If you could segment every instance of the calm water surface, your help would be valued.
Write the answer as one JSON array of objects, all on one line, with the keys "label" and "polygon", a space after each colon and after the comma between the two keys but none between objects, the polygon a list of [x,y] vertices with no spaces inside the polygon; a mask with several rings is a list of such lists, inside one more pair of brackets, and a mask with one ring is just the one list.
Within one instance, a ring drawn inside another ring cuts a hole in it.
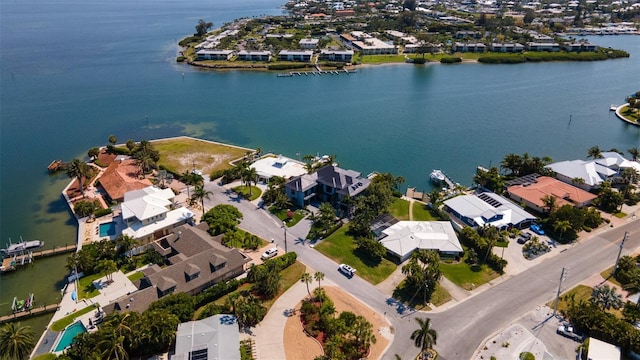
[{"label": "calm water surface", "polygon": [[[594,43],[627,50],[632,58],[601,62],[506,65],[394,65],[363,68],[353,75],[277,78],[274,74],[233,72],[215,73],[175,64],[176,41],[192,32],[200,17],[219,25],[238,17],[280,13],[280,1],[268,0],[233,1],[116,1],[91,3],[69,0],[6,1],[0,2],[0,147],[0,245],[10,238],[43,239],[48,247],[75,241],[76,225],[59,193],[69,180],[64,175],[48,176],[45,168],[51,160],[85,156],[88,148],[104,144],[111,133],[121,141],[147,139],[184,134],[251,147],[257,147],[295,157],[297,153],[336,154],[341,165],[367,173],[376,169],[404,176],[410,186],[426,189],[429,170],[440,167],[462,184],[470,184],[476,165],[497,165],[505,153],[528,153],[560,160],[584,157],[589,146],[624,149],[640,145],[640,129],[618,122],[608,110],[610,104],[621,103],[625,96],[640,89],[640,36],[592,37]],[[65,272],[65,257],[37,261],[33,267],[0,277],[0,313],[8,313],[11,299],[34,291],[40,304],[56,302]]]}]

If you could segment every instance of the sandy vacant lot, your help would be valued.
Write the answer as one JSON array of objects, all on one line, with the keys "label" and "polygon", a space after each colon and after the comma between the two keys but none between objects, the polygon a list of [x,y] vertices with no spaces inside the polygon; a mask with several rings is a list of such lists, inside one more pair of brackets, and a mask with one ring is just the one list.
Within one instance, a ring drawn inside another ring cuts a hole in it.
[{"label": "sandy vacant lot", "polygon": [[[350,311],[358,315],[364,316],[373,326],[377,341],[372,347],[369,359],[378,359],[383,353],[389,342],[389,324],[380,316],[370,308],[337,287],[324,286],[325,291],[334,303],[337,312]],[[304,334],[300,320],[299,313],[288,318],[285,327],[284,333],[286,358],[298,360],[311,360],[315,357],[323,354],[320,344],[315,341],[315,339],[308,337]],[[296,309],[300,309],[301,303],[297,304]]]}]

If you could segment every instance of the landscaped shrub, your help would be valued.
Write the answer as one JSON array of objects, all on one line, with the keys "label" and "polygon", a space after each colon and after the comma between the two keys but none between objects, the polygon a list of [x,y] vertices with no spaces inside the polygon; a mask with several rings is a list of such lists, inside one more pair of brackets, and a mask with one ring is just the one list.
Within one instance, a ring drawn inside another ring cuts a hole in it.
[{"label": "landscaped shrub", "polygon": [[535,355],[530,352],[522,352],[521,354],[520,352],[518,359],[521,360],[535,360]]},{"label": "landscaped shrub", "polygon": [[185,61],[186,58],[183,56],[179,56],[176,58],[176,62],[180,63]]},{"label": "landscaped shrub", "polygon": [[478,58],[478,62],[482,63],[495,64],[512,64],[523,63],[527,61],[522,55],[514,54],[510,54],[508,55],[488,55],[482,56]]},{"label": "landscaped shrub", "polygon": [[268,66],[268,70],[278,70],[297,69],[303,69],[309,67],[309,65],[305,63],[293,63],[289,64],[272,64]]},{"label": "landscaped shrub", "polygon": [[459,57],[444,57],[439,61],[443,64],[450,64],[459,63],[463,60]]},{"label": "landscaped shrub", "polygon": [[[274,258],[267,261],[273,261],[277,262],[280,269],[283,270],[293,264],[297,259],[297,254],[294,252],[289,252],[282,256]],[[262,265],[257,265],[260,266]]]},{"label": "landscaped shrub", "polygon": [[105,208],[107,209],[100,209],[94,212],[95,217],[101,217],[112,213],[114,211],[110,208]]},{"label": "landscaped shrub", "polygon": [[239,287],[246,282],[246,278],[242,279],[234,279],[216,284],[208,288],[197,295],[196,296],[196,307],[200,307],[211,302],[216,300],[229,293],[235,291]]}]

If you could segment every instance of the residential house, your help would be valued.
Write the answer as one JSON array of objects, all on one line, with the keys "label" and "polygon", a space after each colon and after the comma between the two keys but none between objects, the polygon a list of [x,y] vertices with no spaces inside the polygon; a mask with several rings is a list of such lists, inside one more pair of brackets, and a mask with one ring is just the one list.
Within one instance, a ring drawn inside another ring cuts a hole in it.
[{"label": "residential house", "polygon": [[308,49],[312,50],[318,47],[319,39],[311,38],[305,38],[300,40],[298,44],[301,49]]},{"label": "residential house", "polygon": [[391,54],[398,54],[398,47],[392,44],[388,44],[385,42],[376,38],[367,38],[361,41],[360,40],[352,42],[353,47],[363,55]]},{"label": "residential house", "polygon": [[463,254],[463,249],[458,239],[451,222],[447,221],[400,221],[381,231],[381,235],[378,239],[391,255],[399,260],[400,263],[408,259],[414,251],[422,249],[432,250],[436,250],[443,256],[455,257]]},{"label": "residential house", "polygon": [[527,50],[532,51],[544,51],[555,52],[560,51],[560,46],[558,43],[536,42],[528,42],[526,45]]},{"label": "residential house", "polygon": [[335,61],[344,62],[351,62],[353,58],[354,52],[353,50],[321,50],[320,54],[319,56],[321,60]]},{"label": "residential house", "polygon": [[256,172],[259,182],[268,183],[270,178],[276,176],[281,177],[287,180],[296,176],[300,176],[307,173],[305,166],[305,164],[299,161],[285,157],[281,155],[276,156],[265,156],[251,164],[250,167],[256,169]]},{"label": "residential house", "polygon": [[471,38],[472,39],[479,39],[483,36],[480,32],[468,30],[463,30],[465,31],[458,31],[454,34],[454,38],[457,39]]},{"label": "residential house", "polygon": [[565,43],[563,46],[564,50],[571,52],[579,52],[586,51],[591,52],[599,50],[599,46],[597,45],[586,42],[578,42],[576,43]]},{"label": "residential house", "polygon": [[575,186],[587,191],[593,190],[599,187],[601,183],[612,178],[617,172],[592,160],[571,160],[567,161],[563,161],[550,164],[545,167],[553,172],[558,180]]},{"label": "residential house", "polygon": [[527,206],[539,212],[547,211],[543,199],[548,196],[555,198],[555,205],[558,207],[565,205],[571,205],[580,208],[587,206],[597,197],[596,195],[553,178],[544,176],[534,178],[530,178],[531,180],[508,186],[507,191],[511,199],[519,203],[523,203]]},{"label": "residential house", "polygon": [[455,52],[485,52],[486,50],[486,45],[482,43],[465,43],[457,42],[453,45],[452,50]]},{"label": "residential house", "polygon": [[241,360],[240,349],[240,343],[239,328],[237,319],[234,315],[226,314],[217,314],[201,320],[185,322],[178,325],[175,343],[175,351],[170,358],[172,360],[211,360],[215,359],[236,360]]},{"label": "residential house", "polygon": [[238,60],[243,61],[265,61],[267,62],[271,60],[271,53],[268,51],[250,51],[242,50],[238,52],[237,56]]},{"label": "residential house", "polygon": [[587,360],[620,360],[622,355],[621,348],[619,347],[592,337],[588,339],[589,344],[587,354]]},{"label": "residential house", "polygon": [[489,46],[490,51],[496,52],[509,53],[514,53],[521,52],[524,50],[524,46],[518,43],[492,43],[490,47]]},{"label": "residential house", "polygon": [[278,59],[281,61],[291,61],[306,62],[310,62],[313,56],[313,51],[309,50],[300,51],[292,50],[280,50]]},{"label": "residential house", "polygon": [[370,185],[370,180],[362,177],[360,173],[352,170],[346,170],[332,165],[328,165],[311,174],[306,174],[293,178],[285,184],[285,190],[287,195],[293,203],[300,207],[306,206],[313,200],[320,202],[329,202],[346,210],[346,207],[341,202],[346,196],[355,197],[364,191]]},{"label": "residential house", "polygon": [[197,60],[230,60],[233,55],[233,50],[210,50],[204,49],[196,52]]},{"label": "residential house", "polygon": [[487,225],[495,226],[501,230],[505,230],[514,227],[521,229],[527,227],[536,220],[535,216],[527,212],[517,205],[505,198],[497,194],[489,192],[482,192],[469,195],[458,196],[444,201],[444,209],[456,219],[457,219],[465,225],[475,228]]},{"label": "residential house", "polygon": [[192,223],[194,215],[190,210],[184,207],[174,208],[175,195],[172,189],[160,189],[154,186],[150,186],[143,189],[127,192],[124,197],[124,201],[121,205],[121,216],[125,227],[122,234],[133,238],[144,244],[165,236],[174,228],[187,223]]},{"label": "residential house", "polygon": [[152,302],[172,293],[183,292],[192,295],[220,282],[237,277],[245,272],[245,266],[251,259],[235,248],[228,248],[221,243],[222,235],[212,237],[207,233],[208,225],[204,221],[196,226],[183,225],[174,229],[171,234],[152,243],[153,249],[166,259],[169,265],[162,268],[156,265],[143,270],[144,276],[140,281],[137,291],[123,296],[117,299],[104,307],[106,313],[121,310],[142,312],[146,309]]},{"label": "residential house", "polygon": [[631,168],[640,174],[640,162],[628,160],[618,153],[616,152],[609,151],[607,152],[602,152],[601,154],[602,158],[595,159],[594,162],[607,167],[617,172],[618,177],[625,168]]},{"label": "residential house", "polygon": [[141,169],[136,160],[125,157],[119,156],[110,164],[99,179],[98,184],[103,191],[107,202],[119,202],[123,200],[126,192],[142,189],[153,185],[149,180],[143,177]]}]

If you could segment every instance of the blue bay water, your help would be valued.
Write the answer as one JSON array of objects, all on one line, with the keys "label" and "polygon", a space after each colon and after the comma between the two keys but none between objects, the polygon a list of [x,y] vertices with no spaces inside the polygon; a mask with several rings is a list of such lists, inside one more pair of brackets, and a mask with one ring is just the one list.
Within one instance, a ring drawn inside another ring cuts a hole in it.
[{"label": "blue bay water", "polygon": [[[272,73],[204,71],[175,63],[178,40],[191,33],[200,17],[218,25],[239,17],[281,13],[279,0],[230,1],[116,1],[86,2],[70,0],[1,1],[0,5],[0,216],[0,244],[19,237],[43,239],[48,246],[74,242],[77,227],[59,193],[69,180],[64,175],[48,176],[45,168],[51,160],[84,157],[88,148],[105,144],[112,133],[121,141],[147,139],[184,134],[295,156],[299,153],[335,154],[342,165],[362,172],[387,171],[406,177],[406,185],[428,189],[427,177],[432,168],[441,168],[460,183],[469,185],[477,164],[497,165],[506,153],[525,153],[561,160],[584,157],[589,147],[628,149],[640,145],[640,129],[620,122],[608,110],[610,105],[621,103],[627,94],[640,90],[640,36],[593,37],[592,42],[631,52],[631,58],[589,63],[557,63],[506,65],[387,65],[360,68],[356,74],[278,78]],[[55,301],[65,273],[63,257],[37,261],[33,267],[0,277],[0,313],[6,313],[11,299],[34,291],[41,304]]]}]

